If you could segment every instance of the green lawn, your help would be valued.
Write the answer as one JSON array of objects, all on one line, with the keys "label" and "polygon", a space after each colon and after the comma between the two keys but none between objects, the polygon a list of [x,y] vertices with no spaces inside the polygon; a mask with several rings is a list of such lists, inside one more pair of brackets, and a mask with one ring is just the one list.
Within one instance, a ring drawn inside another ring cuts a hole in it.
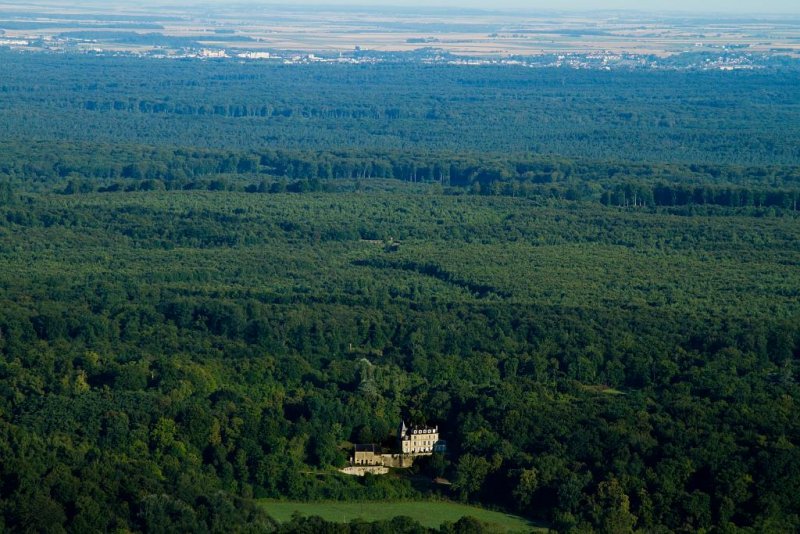
[{"label": "green lawn", "polygon": [[260,503],[270,515],[279,521],[288,521],[296,510],[303,515],[317,515],[329,521],[346,522],[359,518],[368,521],[386,520],[398,516],[409,516],[424,526],[436,528],[445,522],[455,522],[465,516],[471,516],[506,532],[547,532],[547,529],[521,517],[457,503],[426,501],[392,502],[387,503],[377,502],[360,503],[356,502],[326,502],[314,503],[287,501],[261,500]]}]

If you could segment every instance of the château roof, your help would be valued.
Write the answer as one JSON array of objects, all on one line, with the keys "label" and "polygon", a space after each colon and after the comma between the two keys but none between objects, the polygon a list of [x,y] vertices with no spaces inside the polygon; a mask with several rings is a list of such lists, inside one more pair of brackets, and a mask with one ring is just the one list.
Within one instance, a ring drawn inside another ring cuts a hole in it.
[{"label": "ch\u00e2teau roof", "polygon": [[438,433],[438,426],[416,425],[407,426],[403,420],[399,429],[399,434],[402,436],[406,436],[414,434],[423,434]]}]

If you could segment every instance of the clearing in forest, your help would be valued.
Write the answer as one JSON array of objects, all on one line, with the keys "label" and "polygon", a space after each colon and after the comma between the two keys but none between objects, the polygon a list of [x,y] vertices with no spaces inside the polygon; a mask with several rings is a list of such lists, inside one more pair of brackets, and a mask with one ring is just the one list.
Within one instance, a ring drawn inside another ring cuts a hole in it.
[{"label": "clearing in forest", "polygon": [[295,511],[305,516],[317,515],[328,521],[341,522],[349,522],[355,519],[360,519],[371,522],[391,519],[398,516],[408,516],[426,527],[436,528],[445,522],[455,522],[466,516],[470,516],[506,532],[547,532],[548,530],[522,517],[457,503],[425,501],[391,502],[328,502],[316,503],[289,501],[262,500],[260,503],[270,516],[281,522],[290,520]]}]

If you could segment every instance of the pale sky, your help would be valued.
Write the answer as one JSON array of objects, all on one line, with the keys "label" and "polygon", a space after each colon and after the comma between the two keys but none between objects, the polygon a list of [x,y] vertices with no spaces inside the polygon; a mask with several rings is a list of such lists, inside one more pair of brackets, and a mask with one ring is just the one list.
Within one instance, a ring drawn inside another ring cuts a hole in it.
[{"label": "pale sky", "polygon": [[[563,10],[608,10],[625,9],[641,11],[678,11],[732,13],[800,13],[800,0],[564,0],[559,2],[535,0],[354,0],[295,0],[287,4],[316,5],[417,6],[439,7],[460,7],[491,10],[500,9],[517,9],[558,11]],[[281,4],[274,0],[233,0],[229,3],[241,3]]]},{"label": "pale sky", "polygon": [[[631,10],[643,12],[678,12],[732,14],[800,14],[800,0],[564,0],[560,1],[546,0],[293,0],[289,1],[273,0],[139,0],[134,4],[128,4],[128,0],[41,0],[36,4],[45,5],[66,5],[73,7],[84,5],[102,5],[108,7],[115,5],[185,6],[194,4],[227,6],[246,4],[283,6],[290,7],[294,5],[311,6],[333,6],[418,7],[442,7],[492,10],[561,11]],[[26,0],[21,0],[20,7],[26,5]],[[0,0],[0,5],[7,2]]]}]

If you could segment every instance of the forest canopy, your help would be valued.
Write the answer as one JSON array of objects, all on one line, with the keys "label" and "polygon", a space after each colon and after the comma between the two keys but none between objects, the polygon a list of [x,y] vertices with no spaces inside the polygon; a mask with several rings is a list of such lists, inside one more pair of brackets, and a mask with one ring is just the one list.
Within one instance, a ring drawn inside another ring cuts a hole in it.
[{"label": "forest canopy", "polygon": [[[385,501],[442,497],[513,512],[563,531],[599,532],[794,531],[800,529],[800,385],[800,222],[799,85],[796,73],[587,72],[413,65],[289,66],[20,54],[4,52],[0,98],[0,531],[50,531],[425,531],[414,520],[333,525],[315,517],[278,524],[257,505],[258,499]],[[401,420],[439,425],[450,452],[421,461],[410,471],[360,479],[339,473],[355,443],[388,443]],[[466,518],[439,531],[472,533],[485,527]]]}]

